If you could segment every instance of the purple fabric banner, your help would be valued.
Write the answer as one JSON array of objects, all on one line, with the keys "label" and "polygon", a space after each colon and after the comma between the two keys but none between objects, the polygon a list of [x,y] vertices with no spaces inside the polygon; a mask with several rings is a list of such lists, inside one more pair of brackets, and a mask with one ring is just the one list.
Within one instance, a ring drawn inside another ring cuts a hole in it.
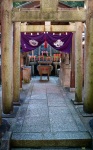
[{"label": "purple fabric banner", "polygon": [[37,35],[38,34],[33,34],[33,35],[30,33],[21,33],[21,41],[22,51],[25,52],[31,51],[34,50],[42,44],[43,44],[45,40],[45,37],[44,33],[40,33]]},{"label": "purple fabric banner", "polygon": [[35,34],[29,33],[21,33],[21,41],[22,51],[25,52],[31,51],[36,49],[38,47],[45,42],[45,39],[49,44],[49,46],[50,44],[53,48],[62,52],[70,53],[71,48],[72,44],[72,35],[73,35],[72,33],[62,34],[45,33],[39,33],[37,34],[33,33]]},{"label": "purple fabric banner", "polygon": [[55,49],[60,51],[63,52],[70,53],[70,52],[72,45],[72,33],[62,34],[54,34],[53,36],[53,33],[48,33],[46,37],[47,42]]}]

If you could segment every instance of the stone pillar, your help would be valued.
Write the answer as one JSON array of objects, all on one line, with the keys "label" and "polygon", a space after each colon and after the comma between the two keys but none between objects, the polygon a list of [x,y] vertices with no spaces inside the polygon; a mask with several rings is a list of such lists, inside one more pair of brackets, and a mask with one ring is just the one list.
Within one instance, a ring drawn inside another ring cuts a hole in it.
[{"label": "stone pillar", "polygon": [[58,0],[40,0],[40,5],[42,13],[43,12],[53,12],[57,11],[58,5]]},{"label": "stone pillar", "polygon": [[20,65],[20,22],[16,22],[15,24],[14,22],[14,44],[13,49],[14,47],[13,54],[13,102],[15,103],[19,103],[20,99],[20,68],[21,70]]},{"label": "stone pillar", "polygon": [[2,95],[3,111],[6,114],[12,113],[10,112],[13,111],[13,104],[12,106],[13,100],[13,25],[11,19],[12,12],[11,14],[11,12],[13,4],[12,0],[3,0],[1,3],[1,17],[2,15],[1,23],[2,27],[1,31],[2,37],[1,45],[2,53],[2,59],[1,57],[2,61]]},{"label": "stone pillar", "polygon": [[87,14],[86,19],[86,31],[85,46],[85,53],[84,58],[85,56],[84,60],[85,58],[85,66],[84,75],[85,73],[84,80],[84,111],[88,113],[93,113],[93,33],[92,35],[93,31],[93,14],[92,16],[93,12],[93,0],[91,0],[89,1],[88,2]]},{"label": "stone pillar", "polygon": [[32,56],[34,56],[34,50],[32,50]]},{"label": "stone pillar", "polygon": [[83,57],[82,42],[82,33],[83,27],[81,22],[77,22],[76,25],[76,29],[75,44],[75,101],[78,102],[82,102],[82,87],[83,73],[83,65],[82,67],[83,63]]},{"label": "stone pillar", "polygon": [[38,55],[40,56],[40,52],[41,46],[39,46],[39,51]]},{"label": "stone pillar", "polygon": [[50,45],[50,56],[52,56],[52,47]]},{"label": "stone pillar", "polygon": [[75,33],[73,33],[72,44],[71,58],[71,67],[70,80],[70,91],[75,91]]}]

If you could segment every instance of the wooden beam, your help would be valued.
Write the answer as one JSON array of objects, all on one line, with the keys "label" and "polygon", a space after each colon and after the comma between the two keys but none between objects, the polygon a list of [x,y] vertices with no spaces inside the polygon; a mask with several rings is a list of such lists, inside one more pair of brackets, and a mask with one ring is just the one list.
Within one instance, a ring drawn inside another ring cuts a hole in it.
[{"label": "wooden beam", "polygon": [[42,21],[40,22],[45,21],[49,21],[58,22],[56,21],[65,22],[78,22],[78,21],[82,22],[86,20],[86,10],[82,8],[83,9],[67,10],[60,10],[56,12],[50,12],[52,13],[47,12],[43,12],[43,13],[39,10],[35,10],[37,9],[33,10],[29,9],[30,10],[26,9],[13,9],[12,12],[12,21],[15,22],[15,21],[20,22],[27,22],[36,21],[34,22]]},{"label": "wooden beam", "polygon": [[51,32],[75,32],[76,29],[75,24],[67,25],[50,25],[50,28],[46,28],[46,26],[44,25],[26,25],[22,24],[21,27],[21,32],[44,32],[44,31],[48,32],[46,31]]}]

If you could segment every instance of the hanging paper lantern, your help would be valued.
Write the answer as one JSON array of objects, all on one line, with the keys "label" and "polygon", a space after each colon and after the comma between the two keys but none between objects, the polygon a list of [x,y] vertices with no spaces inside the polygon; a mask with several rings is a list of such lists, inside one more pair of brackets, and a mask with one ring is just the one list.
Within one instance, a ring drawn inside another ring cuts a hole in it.
[{"label": "hanging paper lantern", "polygon": [[44,44],[44,48],[47,48],[47,41],[45,40]]}]

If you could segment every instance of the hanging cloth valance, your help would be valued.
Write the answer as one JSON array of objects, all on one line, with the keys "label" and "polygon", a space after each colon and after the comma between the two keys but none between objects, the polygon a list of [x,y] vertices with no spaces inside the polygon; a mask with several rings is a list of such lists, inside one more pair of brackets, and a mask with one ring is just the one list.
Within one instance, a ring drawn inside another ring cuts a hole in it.
[{"label": "hanging cloth valance", "polygon": [[46,37],[47,42],[55,49],[61,51],[61,52],[65,52],[70,53],[70,52],[72,45],[72,33],[62,34],[58,34],[48,33]]},{"label": "hanging cloth valance", "polygon": [[37,36],[37,34],[33,34],[33,35],[30,33],[21,33],[21,41],[22,51],[25,52],[31,51],[34,50],[42,44],[44,43],[45,39],[45,35],[43,33],[39,33]]},{"label": "hanging cloth valance", "polygon": [[30,33],[21,33],[21,41],[22,51],[25,52],[31,51],[34,50],[42,44],[44,43],[44,47],[47,48],[47,43],[49,43],[53,48],[62,52],[70,53],[71,48],[72,44],[72,35],[74,34],[70,33],[66,34],[61,34],[45,33],[33,34],[33,35]]}]

